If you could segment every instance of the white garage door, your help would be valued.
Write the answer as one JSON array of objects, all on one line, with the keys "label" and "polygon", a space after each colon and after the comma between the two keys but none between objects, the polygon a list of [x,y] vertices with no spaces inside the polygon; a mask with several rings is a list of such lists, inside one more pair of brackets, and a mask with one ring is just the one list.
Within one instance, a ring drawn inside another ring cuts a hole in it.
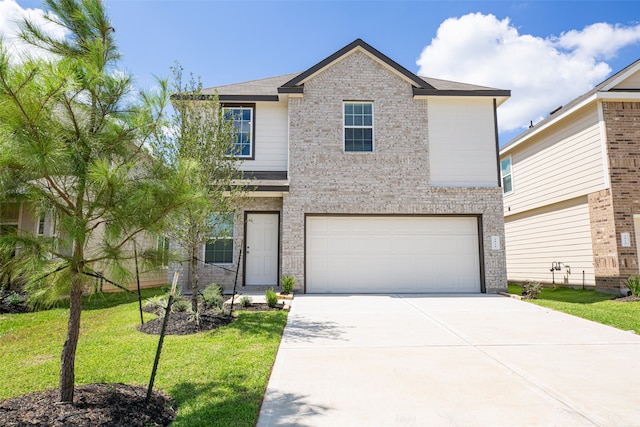
[{"label": "white garage door", "polygon": [[473,217],[422,217],[410,216],[404,217],[354,216],[336,217],[308,216],[306,224],[306,291],[310,293],[361,293],[480,292],[480,268],[477,218]]}]

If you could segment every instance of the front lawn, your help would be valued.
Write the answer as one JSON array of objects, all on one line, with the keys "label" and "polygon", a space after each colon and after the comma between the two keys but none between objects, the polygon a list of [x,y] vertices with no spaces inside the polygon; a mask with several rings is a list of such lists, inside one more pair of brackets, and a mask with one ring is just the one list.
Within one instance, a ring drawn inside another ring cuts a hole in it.
[{"label": "front lawn", "polygon": [[[166,391],[178,405],[178,415],[172,426],[253,426],[256,422],[259,407],[286,321],[287,311],[271,311],[267,312],[241,312],[236,321],[220,329],[186,336],[166,336],[154,388]],[[81,323],[81,332],[76,361],[76,385],[91,383],[119,383],[148,385],[159,336],[143,334],[135,329],[141,323],[136,295],[120,293],[94,297],[85,300]],[[58,386],[59,360],[67,326],[68,308],[58,308],[34,313],[0,315],[0,400]],[[154,315],[144,313],[145,321],[152,319]],[[147,290],[145,296],[150,296],[158,292]]]},{"label": "front lawn", "polygon": [[[615,301],[613,296],[598,293],[593,290],[577,290],[559,287],[555,289],[545,287],[537,299],[527,301],[546,307],[625,330],[633,330],[640,334],[640,302],[625,302]],[[522,290],[520,286],[509,284],[509,293],[521,295]]]}]

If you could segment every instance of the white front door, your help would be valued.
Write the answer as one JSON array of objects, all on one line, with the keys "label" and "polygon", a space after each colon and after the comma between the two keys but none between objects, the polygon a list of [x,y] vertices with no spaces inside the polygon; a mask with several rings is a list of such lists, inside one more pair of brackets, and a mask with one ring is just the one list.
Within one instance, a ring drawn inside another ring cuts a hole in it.
[{"label": "white front door", "polygon": [[277,286],[278,282],[278,251],[279,229],[279,213],[246,213],[246,262],[245,285]]}]

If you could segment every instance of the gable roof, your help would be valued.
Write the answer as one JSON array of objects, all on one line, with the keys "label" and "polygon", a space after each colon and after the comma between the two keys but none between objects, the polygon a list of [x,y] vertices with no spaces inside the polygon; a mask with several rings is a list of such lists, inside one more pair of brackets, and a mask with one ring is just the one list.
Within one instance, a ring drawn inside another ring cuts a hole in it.
[{"label": "gable roof", "polygon": [[302,93],[304,82],[311,78],[317,73],[321,71],[355,51],[363,51],[410,82],[416,87],[435,89],[422,79],[386,56],[360,39],[357,39],[351,43],[313,66],[278,88],[278,93]]},{"label": "gable roof", "polygon": [[637,100],[640,99],[640,87],[632,89],[628,88],[619,89],[615,87],[633,74],[640,71],[640,58],[634,62],[597,85],[593,89],[550,112],[548,116],[538,122],[525,131],[520,134],[504,145],[501,149],[501,154],[511,149],[532,135],[546,128],[559,121],[584,105],[592,102],[599,98],[623,98],[622,92],[631,92],[638,93],[633,97]]},{"label": "gable roof", "polygon": [[411,84],[414,96],[483,96],[500,98],[499,105],[510,96],[510,91],[420,76],[416,75],[360,39],[357,39],[348,45],[301,73],[290,74],[252,81],[209,88],[201,90],[203,95],[213,95],[217,91],[220,101],[237,102],[278,101],[280,95],[304,93],[304,83],[318,73],[356,51],[363,52]]}]

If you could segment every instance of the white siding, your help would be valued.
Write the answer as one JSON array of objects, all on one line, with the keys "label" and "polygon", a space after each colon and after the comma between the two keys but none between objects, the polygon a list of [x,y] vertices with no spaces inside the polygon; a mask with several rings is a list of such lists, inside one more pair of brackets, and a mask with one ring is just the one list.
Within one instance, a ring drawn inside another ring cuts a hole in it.
[{"label": "white siding", "polygon": [[287,116],[288,112],[286,103],[282,102],[263,102],[256,104],[255,117],[255,151],[254,160],[246,160],[242,162],[240,169],[248,171],[286,171],[288,164],[288,120]]},{"label": "white siding", "polygon": [[505,216],[511,215],[584,195],[604,189],[606,185],[601,142],[596,107],[594,105],[578,112],[569,120],[565,120],[561,131],[550,129],[532,137],[530,141],[503,155],[505,157],[510,154],[512,158],[512,170],[513,192],[504,197]]},{"label": "white siding", "polygon": [[639,71],[626,78],[626,79],[615,86],[614,89],[636,89],[640,88],[640,71]]},{"label": "white siding", "polygon": [[[509,216],[505,220],[505,244],[507,264],[507,276],[509,281],[535,280],[547,283],[552,283],[552,274],[550,270],[553,261],[570,265],[571,269],[567,284],[577,286],[582,285],[582,271],[585,270],[585,285],[590,286],[595,285],[588,203],[587,196],[521,214]],[[555,271],[555,283],[564,284],[565,270],[564,266],[561,271]]]},{"label": "white siding", "polygon": [[431,185],[435,186],[472,187],[498,187],[496,144],[494,124],[494,113],[492,100],[467,98],[461,99],[438,99],[430,98],[428,102],[429,156]]}]

